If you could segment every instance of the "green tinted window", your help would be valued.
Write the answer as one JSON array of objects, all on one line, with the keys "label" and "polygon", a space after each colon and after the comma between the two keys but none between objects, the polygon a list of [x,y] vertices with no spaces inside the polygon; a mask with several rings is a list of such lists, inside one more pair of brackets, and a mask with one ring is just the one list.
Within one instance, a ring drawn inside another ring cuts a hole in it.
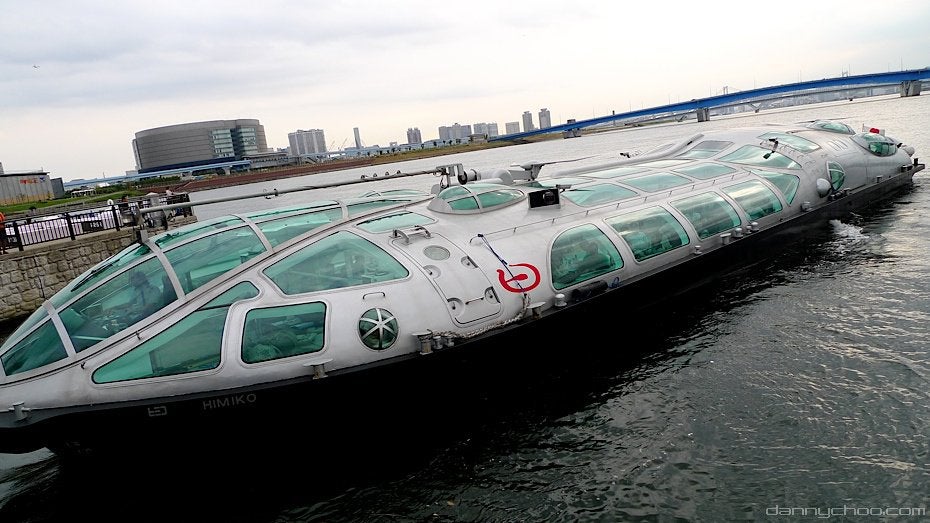
[{"label": "green tinted window", "polygon": [[675,172],[698,179],[705,180],[735,172],[735,168],[719,164],[709,163],[700,163],[700,164],[678,168],[674,170]]},{"label": "green tinted window", "polygon": [[673,202],[673,206],[686,217],[694,227],[701,239],[705,239],[718,233],[727,231],[741,225],[741,221],[735,209],[724,199],[715,193],[711,192],[697,195]]},{"label": "green tinted window", "polygon": [[228,306],[197,311],[123,355],[108,363],[93,373],[94,383],[107,383],[181,374],[216,368],[220,364],[223,333]]},{"label": "green tinted window", "polygon": [[57,309],[81,291],[92,286],[96,283],[128,266],[152,252],[147,246],[135,244],[130,246],[86,272],[55,294],[50,300]]},{"label": "green tinted window", "polygon": [[244,223],[241,219],[232,217],[222,217],[189,225],[170,231],[161,234],[152,238],[152,241],[162,249],[207,232],[226,228]]},{"label": "green tinted window", "polygon": [[326,306],[320,302],[269,308],[253,309],[247,313],[243,335],[242,360],[247,363],[254,363],[320,351],[323,347]]},{"label": "green tinted window", "polygon": [[396,205],[409,202],[409,200],[401,199],[384,199],[380,200],[366,201],[356,203],[352,203],[347,205],[348,216],[356,216],[372,210]]},{"label": "green tinted window", "polygon": [[448,202],[450,206],[453,210],[475,210],[479,208],[478,201],[473,197],[465,197],[452,200]]},{"label": "green tinted window", "polygon": [[265,251],[265,247],[254,232],[249,227],[241,227],[234,229],[226,230],[171,249],[165,253],[177,275],[185,292],[190,292],[233,269]]},{"label": "green tinted window", "polygon": [[665,159],[663,160],[657,160],[648,162],[644,162],[637,165],[644,167],[659,168],[673,167],[678,166],[689,163],[692,160],[684,159]]},{"label": "green tinted window", "polygon": [[588,185],[567,190],[562,193],[563,196],[579,206],[592,206],[604,203],[626,199],[638,196],[638,194],[632,190],[609,183],[599,183],[601,184]]},{"label": "green tinted window", "polygon": [[693,183],[692,180],[670,173],[662,172],[632,178],[627,178],[622,181],[624,183],[646,192],[656,192]]},{"label": "green tinted window", "polygon": [[523,198],[523,192],[518,190],[501,188],[497,189],[479,192],[476,196],[481,207],[486,208],[509,204],[519,200]]},{"label": "green tinted window", "polygon": [[794,134],[790,134],[778,132],[770,132],[762,135],[759,139],[766,140],[777,140],[779,144],[785,144],[796,150],[803,152],[811,152],[820,148],[818,144]]},{"label": "green tinted window", "polygon": [[528,187],[545,188],[554,188],[558,185],[569,186],[592,182],[590,179],[574,177],[565,177],[563,178],[556,178],[538,179],[527,184]]},{"label": "green tinted window", "polygon": [[79,352],[111,336],[131,325],[153,314],[175,300],[177,296],[165,270],[157,258],[152,258],[113,278],[77,300],[67,307],[59,311],[59,315],[74,346],[75,350]]},{"label": "green tinted window", "polygon": [[301,213],[322,207],[338,207],[338,202],[334,201],[319,201],[308,204],[253,212],[246,215],[247,217],[256,222],[261,222],[269,219],[278,218],[283,216]]},{"label": "green tinted window", "polygon": [[685,230],[675,217],[665,209],[661,207],[653,207],[605,220],[623,239],[629,246],[636,260],[641,261],[689,244],[690,240]]},{"label": "green tinted window", "polygon": [[619,167],[603,170],[585,173],[581,173],[583,176],[604,179],[609,179],[643,172],[647,170],[645,168],[637,166],[629,166],[625,167]]},{"label": "green tinted window", "polygon": [[237,301],[249,299],[258,296],[258,289],[252,284],[248,282],[241,282],[223,293],[206,304],[200,309],[207,309],[221,307],[226,307]]},{"label": "green tinted window", "polygon": [[831,184],[834,190],[839,190],[845,182],[845,172],[841,165],[837,163],[833,162],[828,162],[828,169],[830,176],[831,180]]},{"label": "green tinted window", "polygon": [[792,203],[796,195],[800,182],[799,178],[796,176],[771,171],[753,170],[753,174],[759,175],[777,187],[782,193],[789,204]]},{"label": "green tinted window", "polygon": [[623,267],[623,262],[616,248],[602,231],[595,226],[591,225],[585,225],[565,231],[554,241],[550,256],[550,265],[553,288],[559,290],[613,271]]},{"label": "green tinted window", "polygon": [[272,246],[276,246],[298,236],[315,229],[343,219],[343,213],[341,208],[332,208],[310,213],[288,216],[281,218],[264,221],[257,225]]},{"label": "green tinted window", "polygon": [[753,180],[727,187],[723,191],[740,205],[748,215],[750,220],[755,220],[782,210],[782,205],[775,194],[761,182],[756,180]]},{"label": "green tinted window", "polygon": [[700,159],[712,157],[732,145],[732,142],[711,140],[707,140],[697,144],[691,149],[677,156],[681,158]]},{"label": "green tinted window", "polygon": [[769,149],[764,148],[752,145],[746,145],[719,159],[720,161],[724,161],[748,165],[771,168],[794,169],[799,169],[802,167],[793,160],[777,152],[773,152]]},{"label": "green tinted window", "polygon": [[12,333],[7,337],[0,348],[0,355],[21,335],[48,316],[46,309],[41,306],[36,310]]},{"label": "green tinted window", "polygon": [[826,120],[817,120],[807,125],[809,128],[850,135],[855,134],[855,131],[851,129],[848,125],[838,122]]},{"label": "green tinted window", "polygon": [[418,225],[423,225],[433,223],[434,219],[412,212],[405,211],[382,216],[361,222],[357,226],[363,230],[372,233],[376,233],[401,229]]},{"label": "green tinted window", "polygon": [[409,273],[395,258],[374,244],[354,234],[344,231],[340,231],[309,245],[265,269],[264,273],[286,294],[290,295],[348,287],[405,278]]},{"label": "green tinted window", "polygon": [[52,322],[48,321],[23,339],[0,357],[6,375],[8,376],[27,371],[64,359],[67,355],[66,351]]}]

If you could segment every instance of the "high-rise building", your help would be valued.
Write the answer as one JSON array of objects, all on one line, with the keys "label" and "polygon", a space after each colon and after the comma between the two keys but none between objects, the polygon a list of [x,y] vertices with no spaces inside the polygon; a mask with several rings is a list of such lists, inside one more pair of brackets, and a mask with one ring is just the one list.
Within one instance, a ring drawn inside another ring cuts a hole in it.
[{"label": "high-rise building", "polygon": [[221,120],[187,123],[144,130],[136,133],[132,144],[138,172],[143,173],[170,169],[192,167],[227,161],[242,160],[248,156],[268,152],[264,129],[257,119],[238,119],[234,120]]},{"label": "high-rise building", "polygon": [[520,132],[520,123],[515,121],[516,122],[505,122],[505,130],[507,135],[511,134],[515,134]]},{"label": "high-rise building", "polygon": [[408,128],[407,133],[407,144],[422,144],[422,138],[420,130],[415,127],[413,128]]},{"label": "high-rise building", "polygon": [[488,124],[488,137],[495,137],[499,135],[497,122]]},{"label": "high-rise building", "polygon": [[290,150],[289,152],[291,156],[303,156],[320,153],[325,153],[327,149],[324,131],[320,129],[313,129],[309,130],[299,130],[288,135]]},{"label": "high-rise building", "polygon": [[355,142],[356,149],[361,149],[362,147],[362,142],[360,136],[359,127],[354,127],[353,130]]},{"label": "high-rise building", "polygon": [[472,134],[472,125],[463,125],[456,123],[451,126],[439,126],[439,139],[443,141],[463,140]]},{"label": "high-rise building", "polygon": [[546,108],[541,108],[538,114],[539,121],[539,125],[540,129],[545,129],[551,127],[551,118],[550,111]]},{"label": "high-rise building", "polygon": [[525,111],[522,116],[523,126],[524,132],[535,130],[532,113],[529,111]]}]

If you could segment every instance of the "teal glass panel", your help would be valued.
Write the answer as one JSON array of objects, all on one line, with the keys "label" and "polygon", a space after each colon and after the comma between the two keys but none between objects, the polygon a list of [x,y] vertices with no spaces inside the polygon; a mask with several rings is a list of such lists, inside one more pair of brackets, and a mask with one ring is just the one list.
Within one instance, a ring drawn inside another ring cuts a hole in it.
[{"label": "teal glass panel", "polygon": [[217,368],[221,360],[222,340],[228,307],[221,307],[196,311],[162,332],[147,340],[127,353],[102,366],[93,373],[93,382],[98,383],[108,383],[189,373]]},{"label": "teal glass panel", "polygon": [[706,140],[699,143],[692,148],[678,155],[677,158],[700,159],[709,158],[716,155],[730,146],[733,145],[733,142],[712,140]]},{"label": "teal glass panel", "polygon": [[893,156],[897,151],[897,147],[896,143],[883,135],[872,133],[862,133],[855,135],[852,139],[856,143],[867,150],[874,155],[879,156]]},{"label": "teal glass panel", "polygon": [[732,173],[738,171],[734,167],[712,163],[701,163],[695,165],[683,167],[674,170],[674,172],[702,180],[706,180],[720,176]]},{"label": "teal glass panel", "polygon": [[779,144],[786,145],[798,151],[808,153],[820,149],[820,146],[816,143],[801,137],[795,134],[790,134],[779,132],[770,132],[762,135],[759,139],[766,140],[776,139]]},{"label": "teal glass panel", "polygon": [[687,178],[666,172],[660,172],[652,174],[624,179],[623,183],[629,185],[646,192],[657,192],[694,183],[693,181]]},{"label": "teal glass panel", "polygon": [[808,124],[807,127],[810,128],[843,134],[852,135],[856,133],[852,128],[845,124],[838,122],[826,120],[818,120]]},{"label": "teal glass panel", "polygon": [[3,354],[0,358],[5,374],[9,376],[38,368],[63,359],[67,357],[67,353],[52,322],[48,321]]},{"label": "teal glass panel", "polygon": [[178,228],[161,234],[152,238],[152,241],[161,248],[164,249],[171,245],[176,244],[188,239],[208,232],[235,226],[244,223],[241,219],[233,217],[222,217],[200,222]]},{"label": "teal glass panel", "polygon": [[258,289],[252,284],[248,282],[241,282],[223,293],[209,302],[200,309],[202,310],[220,307],[226,307],[235,302],[256,297],[259,293]]},{"label": "teal glass panel", "polygon": [[59,311],[59,315],[76,351],[81,351],[152,315],[178,298],[165,270],[157,258],[152,258],[114,277]]},{"label": "teal glass panel", "polygon": [[41,306],[31,314],[23,323],[18,326],[16,330],[7,337],[0,348],[0,355],[16,340],[35,325],[47,317],[49,317],[45,307]]},{"label": "teal glass panel", "polygon": [[276,246],[291,239],[323,226],[330,224],[343,219],[343,210],[339,207],[303,214],[293,215],[261,222],[258,227],[272,246]]},{"label": "teal glass panel", "polygon": [[412,227],[418,225],[432,224],[435,220],[426,216],[411,212],[404,211],[402,212],[394,213],[364,221],[357,224],[360,229],[372,233],[377,233]]},{"label": "teal glass panel", "polygon": [[242,360],[247,363],[255,363],[321,351],[323,347],[326,306],[320,302],[268,308],[253,309],[247,313],[244,328],[242,350]]},{"label": "teal glass panel", "polygon": [[240,227],[223,231],[173,248],[165,253],[170,263],[178,277],[185,292],[189,293],[196,289],[264,252],[265,247],[250,227]]},{"label": "teal glass panel", "polygon": [[253,212],[245,215],[250,219],[256,222],[261,222],[270,219],[282,217],[288,215],[296,214],[323,207],[339,207],[338,202],[330,200],[328,201],[322,201],[312,202],[308,204],[279,208],[265,210]]},{"label": "teal glass panel", "polygon": [[472,193],[463,186],[453,186],[447,188],[443,190],[437,195],[440,199],[447,200],[454,199],[460,197],[466,196],[470,196]]},{"label": "teal glass panel", "polygon": [[608,179],[640,173],[647,171],[645,168],[637,166],[627,166],[625,167],[618,167],[586,173],[583,173],[583,176],[601,179]]},{"label": "teal glass panel", "polygon": [[381,200],[364,201],[347,205],[348,216],[356,216],[372,210],[393,206],[410,202],[406,199],[383,199]]},{"label": "teal glass panel", "polygon": [[476,194],[480,206],[484,209],[510,204],[521,200],[524,196],[523,192],[515,189],[497,189],[481,191]]},{"label": "teal glass panel", "polygon": [[746,145],[718,160],[761,167],[785,169],[800,169],[801,167],[797,162],[779,153],[758,146],[750,145]]},{"label": "teal glass panel", "polygon": [[701,239],[705,239],[716,234],[728,231],[741,225],[741,221],[735,209],[724,199],[716,193],[708,192],[673,202],[673,206],[686,217],[694,227]]},{"label": "teal glass panel", "polygon": [[845,181],[845,172],[841,165],[837,163],[833,162],[828,162],[828,169],[830,176],[831,180],[831,184],[834,190],[839,190],[843,185]]},{"label": "teal glass panel", "polygon": [[265,269],[264,273],[286,294],[290,295],[348,287],[405,278],[410,273],[396,259],[379,247],[356,235],[345,231],[340,231],[307,246]]},{"label": "teal glass panel", "polygon": [[553,286],[557,291],[619,269],[623,267],[623,261],[617,249],[605,234],[594,225],[585,225],[567,230],[559,235],[554,242],[550,254],[550,267]]},{"label": "teal glass panel", "polygon": [[800,184],[800,179],[796,176],[771,171],[753,170],[752,173],[764,178],[778,188],[782,193],[789,204],[793,202]]},{"label": "teal glass panel", "polygon": [[750,220],[755,220],[782,210],[782,205],[775,194],[766,186],[760,181],[756,180],[752,180],[724,188],[722,191],[736,201],[744,210],[747,214]]},{"label": "teal glass panel", "polygon": [[151,253],[151,249],[144,245],[135,244],[130,246],[84,273],[55,294],[50,300],[54,307],[58,308],[84,290],[111,275],[143,258]]},{"label": "teal glass panel", "polygon": [[610,218],[605,220],[623,239],[628,245],[637,261],[642,261],[689,244],[690,239],[680,222],[669,212],[665,209],[657,206]]},{"label": "teal glass panel", "polygon": [[637,197],[638,193],[627,188],[609,183],[602,183],[570,189],[562,192],[561,195],[576,204],[585,207],[590,206]]}]

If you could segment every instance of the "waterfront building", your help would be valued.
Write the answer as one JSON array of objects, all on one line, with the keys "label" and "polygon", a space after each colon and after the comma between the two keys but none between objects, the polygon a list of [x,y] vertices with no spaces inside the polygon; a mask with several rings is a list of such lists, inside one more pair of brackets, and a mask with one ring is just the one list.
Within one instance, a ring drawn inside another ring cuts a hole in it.
[{"label": "waterfront building", "polygon": [[421,133],[419,129],[415,127],[411,128],[408,128],[407,133],[407,144],[422,144],[422,138]]},{"label": "waterfront building", "polygon": [[462,141],[467,140],[468,136],[472,134],[472,125],[463,125],[456,123],[451,126],[439,126],[439,139],[453,144],[457,140]]},{"label": "waterfront building", "polygon": [[179,169],[242,160],[247,157],[268,151],[264,129],[257,119],[237,119],[196,122],[154,128],[137,132],[132,143],[137,169],[140,174],[173,169]]},{"label": "waterfront building", "polygon": [[520,132],[520,123],[515,121],[513,122],[505,122],[505,131],[507,135],[511,134],[515,134]]},{"label": "waterfront building", "polygon": [[[4,173],[0,168],[0,205],[7,205],[50,200],[63,195],[62,183],[61,179],[51,179],[47,172],[39,170],[33,171]],[[55,181],[60,189],[56,191]]]},{"label": "waterfront building", "polygon": [[524,111],[522,116],[523,128],[524,132],[535,130],[535,127],[533,121],[533,114],[529,111]]},{"label": "waterfront building", "polygon": [[540,129],[545,129],[551,127],[551,116],[550,111],[546,108],[541,108],[538,114],[539,121],[539,125]]},{"label": "waterfront building", "polygon": [[474,134],[482,134],[489,138],[498,136],[498,128],[496,123],[475,123],[473,127],[474,131]]},{"label": "waterfront building", "polygon": [[300,130],[288,134],[288,138],[290,150],[290,155],[296,157],[303,157],[325,153],[327,149],[324,131],[321,129],[312,129],[308,130]]},{"label": "waterfront building", "polygon": [[354,127],[353,130],[354,137],[355,143],[355,149],[360,150],[363,148],[362,140],[361,140],[360,136],[360,132],[358,127]]},{"label": "waterfront building", "polygon": [[499,135],[498,126],[499,125],[495,122],[496,123],[489,123],[488,126],[488,137],[495,137]]}]

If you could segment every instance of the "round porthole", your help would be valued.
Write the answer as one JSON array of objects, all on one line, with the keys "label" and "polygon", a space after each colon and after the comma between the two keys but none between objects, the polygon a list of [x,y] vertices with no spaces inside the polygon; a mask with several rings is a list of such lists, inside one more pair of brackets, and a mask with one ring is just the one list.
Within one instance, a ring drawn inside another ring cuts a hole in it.
[{"label": "round porthole", "polygon": [[374,350],[385,350],[392,346],[397,339],[398,325],[394,315],[385,309],[378,308],[374,308],[365,312],[360,318],[358,324],[358,330],[361,341],[368,347]]},{"label": "round porthole", "polygon": [[423,251],[425,256],[433,260],[439,261],[448,259],[450,256],[450,251],[443,247],[435,245],[430,245],[425,247]]}]

